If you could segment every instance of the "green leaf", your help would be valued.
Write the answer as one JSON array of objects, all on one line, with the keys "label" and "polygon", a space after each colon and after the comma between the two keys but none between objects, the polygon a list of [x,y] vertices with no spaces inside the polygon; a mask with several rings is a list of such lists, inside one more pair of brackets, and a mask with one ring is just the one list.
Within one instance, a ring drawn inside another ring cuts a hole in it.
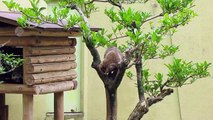
[{"label": "green leaf", "polygon": [[159,54],[160,58],[164,59],[165,58],[169,56],[173,55],[179,50],[179,46],[171,45],[162,45],[163,50],[161,50]]},{"label": "green leaf", "polygon": [[91,32],[90,27],[89,29],[87,25],[85,24],[88,24],[84,22],[80,22],[80,27],[82,31],[83,35],[84,36],[86,36],[84,37],[91,35],[89,33]]},{"label": "green leaf", "polygon": [[133,80],[133,76],[134,76],[132,72],[130,71],[129,70],[126,74],[128,78],[131,78],[129,79]]},{"label": "green leaf", "polygon": [[38,4],[39,0],[29,0],[32,7],[34,11],[38,11]]},{"label": "green leaf", "polygon": [[25,17],[21,17],[17,19],[17,23],[22,27],[26,27],[27,25],[27,18]]},{"label": "green leaf", "polygon": [[143,80],[147,81],[148,79],[151,75],[149,72],[149,69],[144,69],[143,71],[142,69]]},{"label": "green leaf", "polygon": [[155,74],[155,79],[161,83],[162,83],[163,79],[163,74],[162,73],[159,73]]},{"label": "green leaf", "polygon": [[15,0],[9,0],[11,1],[7,0],[7,1],[4,0],[3,2],[7,7],[9,10],[10,11],[14,10],[18,10],[20,6],[21,5],[15,2],[13,1]]}]

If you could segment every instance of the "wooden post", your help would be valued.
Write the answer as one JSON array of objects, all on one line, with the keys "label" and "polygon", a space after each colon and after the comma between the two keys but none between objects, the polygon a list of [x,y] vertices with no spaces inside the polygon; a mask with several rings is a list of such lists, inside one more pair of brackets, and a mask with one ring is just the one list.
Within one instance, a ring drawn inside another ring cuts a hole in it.
[{"label": "wooden post", "polygon": [[8,107],[9,106],[5,105],[5,94],[0,94],[0,120],[8,120]]},{"label": "wooden post", "polygon": [[58,93],[54,93],[54,120],[64,120],[64,92],[56,92]]},{"label": "wooden post", "polygon": [[23,120],[33,120],[33,94],[23,94]]}]

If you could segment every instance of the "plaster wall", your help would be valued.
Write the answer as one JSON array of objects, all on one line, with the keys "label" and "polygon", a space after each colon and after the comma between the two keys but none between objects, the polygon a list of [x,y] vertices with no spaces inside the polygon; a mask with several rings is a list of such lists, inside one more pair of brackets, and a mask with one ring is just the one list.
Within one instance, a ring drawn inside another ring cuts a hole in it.
[{"label": "plaster wall", "polygon": [[[165,98],[162,102],[158,103],[150,108],[149,113],[145,115],[143,120],[212,120],[213,118],[212,114],[213,110],[213,103],[211,102],[213,99],[212,95],[213,91],[213,80],[211,76],[207,78],[198,80],[197,82],[192,85],[186,86],[176,89],[174,94]],[[188,25],[179,28],[177,33],[172,38],[172,42],[175,44],[181,45],[180,50],[174,57],[178,57],[183,58],[189,61],[193,60],[197,62],[206,60],[209,62],[213,63],[213,46],[212,48],[213,40],[213,14],[212,7],[213,1],[209,0],[204,0],[200,1],[196,1],[194,9],[198,13],[198,17],[194,19]],[[102,81],[98,77],[95,71],[90,66],[92,59],[87,49],[84,46],[84,59],[83,61],[84,69],[82,69],[84,72],[84,81],[86,81],[86,86],[84,90],[86,95],[85,104],[85,120],[105,120],[105,94],[104,87]],[[137,90],[135,85],[136,81],[132,81],[125,77],[118,89],[118,120],[125,120],[128,116],[135,106],[137,102]],[[109,30],[112,27],[108,18],[102,14],[105,8],[110,8],[109,5],[98,3],[99,10],[90,17],[90,22],[94,25],[106,28]],[[155,7],[155,1],[151,0],[146,6],[141,5],[137,5],[131,6],[137,9],[150,10],[151,12],[156,14],[159,13],[159,6]],[[147,64],[155,71],[166,71],[165,67],[161,66],[162,61],[156,61],[154,60]],[[165,62],[171,62],[172,58],[168,58]],[[210,71],[213,75],[213,67],[211,67]],[[100,48],[103,56],[104,51]]]}]

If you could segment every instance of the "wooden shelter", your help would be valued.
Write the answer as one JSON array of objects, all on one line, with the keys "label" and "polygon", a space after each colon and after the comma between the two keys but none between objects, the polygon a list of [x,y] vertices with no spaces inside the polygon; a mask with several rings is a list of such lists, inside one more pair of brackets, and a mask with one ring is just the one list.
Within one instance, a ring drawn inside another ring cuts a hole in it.
[{"label": "wooden shelter", "polygon": [[[76,88],[77,84],[75,80],[77,76],[75,69],[77,65],[75,61],[76,59],[75,51],[76,41],[75,37],[80,36],[80,32],[78,27],[74,27],[69,30],[65,30],[61,27],[57,25],[53,24],[47,24],[47,23],[39,25],[29,22],[31,28],[22,28],[17,24],[17,20],[21,15],[18,13],[6,12],[0,11],[0,44],[11,48],[10,52],[18,51],[22,51],[17,54],[22,55],[24,60],[23,71],[22,76],[23,80],[22,84],[18,84],[4,83],[0,84],[0,120],[7,120],[8,112],[7,114],[8,108],[5,104],[5,95],[10,93],[14,94],[23,94],[23,120],[33,120],[33,95],[45,94],[50,93],[54,93],[54,120],[64,120],[63,109],[63,99],[64,91],[72,90]],[[95,28],[92,28],[94,31],[99,30]]]}]

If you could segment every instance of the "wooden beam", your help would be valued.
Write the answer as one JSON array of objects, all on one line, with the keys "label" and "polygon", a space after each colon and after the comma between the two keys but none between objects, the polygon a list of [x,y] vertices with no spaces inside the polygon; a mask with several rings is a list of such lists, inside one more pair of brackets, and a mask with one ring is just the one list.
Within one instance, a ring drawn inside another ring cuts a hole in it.
[{"label": "wooden beam", "polygon": [[41,73],[50,72],[54,72],[58,71],[58,72],[62,71],[66,71],[71,69],[75,69],[77,67],[77,63],[74,61],[69,61],[67,62],[50,63],[36,64],[26,64],[26,73]]},{"label": "wooden beam", "polygon": [[61,55],[50,55],[40,56],[26,57],[25,60],[26,64],[35,64],[48,63],[59,62],[72,61],[76,60],[76,58],[75,54],[63,54]]},{"label": "wooden beam", "polygon": [[33,120],[33,95],[31,94],[23,94],[23,120]]},{"label": "wooden beam", "polygon": [[76,44],[76,39],[74,38],[61,37],[57,38],[53,37],[14,37],[8,36],[10,37],[4,37],[0,36],[0,44],[5,44],[5,46],[47,46],[45,47],[50,46],[75,46]]},{"label": "wooden beam", "polygon": [[33,93],[34,95],[35,92],[33,88],[32,87],[20,84],[8,84],[2,83],[4,84],[0,84],[0,93],[8,93],[23,94],[32,94]]},{"label": "wooden beam", "polygon": [[45,83],[58,82],[72,80],[76,78],[77,78],[77,74],[75,70],[71,69],[67,71],[53,72],[42,73],[32,74],[27,74],[25,79],[24,77],[24,83],[28,85],[43,84]]},{"label": "wooden beam", "polygon": [[70,81],[58,82],[53,83],[43,84],[39,85],[29,86],[21,84],[0,84],[0,93],[4,93],[19,94],[36,94],[34,95],[45,94],[49,93],[58,92],[72,90],[76,89],[77,85],[77,82],[74,80]]},{"label": "wooden beam", "polygon": [[24,28],[24,29],[20,27],[1,27],[0,30],[0,36],[14,36],[25,37],[34,36],[51,37],[65,37],[70,36],[77,37],[81,35],[80,31],[69,31],[62,29],[58,30],[54,29],[45,29],[33,28],[35,29]]},{"label": "wooden beam", "polygon": [[58,82],[52,83],[39,85],[35,85],[33,86],[36,94],[38,95],[39,94],[44,94],[51,93],[60,92],[64,91],[73,90],[77,88],[77,81],[73,80],[74,81],[70,81]]},{"label": "wooden beam", "polygon": [[54,120],[64,120],[64,92],[56,92],[58,93],[54,93]]},{"label": "wooden beam", "polygon": [[76,49],[75,47],[65,46],[61,46],[59,47],[26,47],[26,49],[25,56],[29,56],[44,55],[53,55],[68,54],[74,54],[76,50]]}]

